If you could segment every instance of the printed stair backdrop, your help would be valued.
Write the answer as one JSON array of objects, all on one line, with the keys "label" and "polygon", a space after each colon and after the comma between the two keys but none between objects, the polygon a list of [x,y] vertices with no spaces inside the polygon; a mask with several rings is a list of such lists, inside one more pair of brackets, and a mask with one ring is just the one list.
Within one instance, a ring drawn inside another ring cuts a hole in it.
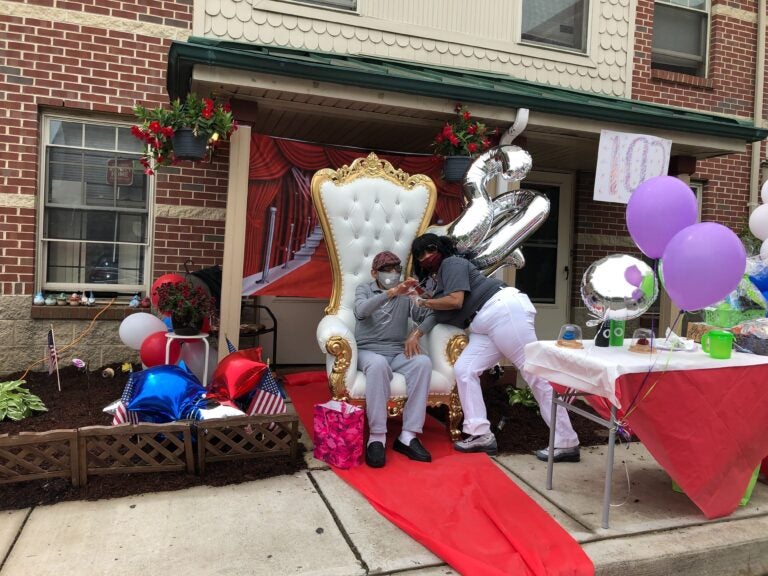
[{"label": "printed stair backdrop", "polygon": [[308,262],[273,281],[267,283],[265,287],[252,292],[260,296],[273,295],[309,298],[330,299],[332,276],[328,254],[323,240],[318,246]]},{"label": "printed stair backdrop", "polygon": [[[433,462],[428,464],[414,462],[390,449],[397,432],[394,425],[388,435],[387,465],[376,470],[364,465],[345,470],[333,468],[339,476],[363,494],[380,513],[464,575],[579,575],[594,574],[594,567],[577,542],[550,516],[519,488],[484,454],[459,454],[453,450],[444,426],[429,416],[421,440],[433,456]],[[305,427],[312,431],[313,405],[329,399],[326,374],[322,372],[285,375],[286,389]]]}]

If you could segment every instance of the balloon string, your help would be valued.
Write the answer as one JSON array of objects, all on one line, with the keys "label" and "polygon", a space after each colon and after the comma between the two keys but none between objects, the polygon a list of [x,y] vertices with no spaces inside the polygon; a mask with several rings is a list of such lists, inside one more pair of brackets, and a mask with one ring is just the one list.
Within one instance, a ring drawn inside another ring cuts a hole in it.
[{"label": "balloon string", "polygon": [[[663,368],[659,371],[660,375],[647,390],[639,400],[638,399],[646,384],[652,372],[658,358],[651,365],[627,410],[622,418],[621,422],[625,423],[630,415],[637,407],[640,402],[648,397],[668,369],[672,356],[673,351],[671,348],[667,353]],[[684,312],[680,309],[670,331],[674,331]]]}]

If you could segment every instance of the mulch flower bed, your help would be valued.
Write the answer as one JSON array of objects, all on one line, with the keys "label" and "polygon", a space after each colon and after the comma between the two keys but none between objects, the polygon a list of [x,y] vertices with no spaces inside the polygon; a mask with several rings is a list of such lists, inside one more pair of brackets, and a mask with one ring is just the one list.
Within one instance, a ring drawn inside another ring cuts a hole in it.
[{"label": "mulch flower bed", "polygon": [[[71,500],[95,500],[154,492],[176,490],[201,485],[218,486],[238,483],[285,474],[292,474],[307,467],[301,455],[295,463],[283,458],[246,460],[207,464],[204,477],[180,472],[109,475],[97,478],[80,487],[72,486],[69,480],[60,478],[13,483],[1,485],[0,510],[16,509]],[[49,412],[37,412],[20,422],[0,421],[0,434],[17,434],[21,432],[37,432],[111,424],[112,416],[103,412],[103,408],[119,398],[129,375],[117,364],[90,371],[69,366],[60,369],[61,393],[57,391],[56,377],[43,372],[30,372],[24,377],[28,390],[42,399]],[[489,416],[501,453],[527,453],[547,446],[549,429],[535,410],[520,406],[509,407],[506,390],[514,373],[496,379],[487,374],[484,378],[484,392]],[[606,443],[606,430],[586,419],[574,416],[573,422],[583,446]],[[0,381],[19,379],[23,374],[17,373],[0,377]],[[106,367],[115,372],[113,377],[101,377]],[[507,421],[500,431],[496,428],[503,417]],[[430,410],[433,416],[441,418],[440,412]],[[299,443],[300,455],[305,447]],[[138,371],[142,367],[137,365],[132,368]]]}]

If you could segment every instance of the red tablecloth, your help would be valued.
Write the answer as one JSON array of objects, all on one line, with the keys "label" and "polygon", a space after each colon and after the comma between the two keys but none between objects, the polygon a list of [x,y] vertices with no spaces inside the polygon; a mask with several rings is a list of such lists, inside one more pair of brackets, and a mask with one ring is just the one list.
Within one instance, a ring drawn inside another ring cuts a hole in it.
[{"label": "red tablecloth", "polygon": [[[620,420],[629,411],[626,421],[651,454],[708,518],[727,516],[735,510],[755,469],[768,454],[768,365],[695,370],[671,370],[663,372],[625,374],[616,379],[616,393],[623,408],[617,413]],[[611,406],[606,399],[598,396],[588,396],[591,405],[606,418]]]}]

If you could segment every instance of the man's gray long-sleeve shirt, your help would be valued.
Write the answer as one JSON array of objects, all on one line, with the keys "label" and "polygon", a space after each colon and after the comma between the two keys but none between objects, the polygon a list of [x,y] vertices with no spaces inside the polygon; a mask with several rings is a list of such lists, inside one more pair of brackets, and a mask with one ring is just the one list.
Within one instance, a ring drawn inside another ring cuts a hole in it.
[{"label": "man's gray long-sleeve shirt", "polygon": [[412,317],[415,321],[419,322],[427,311],[412,305],[408,296],[387,297],[386,291],[381,289],[375,280],[357,285],[355,297],[354,314],[356,318],[355,336],[358,349],[365,350],[388,356],[393,356],[404,351],[404,343],[409,331],[408,318]]}]

